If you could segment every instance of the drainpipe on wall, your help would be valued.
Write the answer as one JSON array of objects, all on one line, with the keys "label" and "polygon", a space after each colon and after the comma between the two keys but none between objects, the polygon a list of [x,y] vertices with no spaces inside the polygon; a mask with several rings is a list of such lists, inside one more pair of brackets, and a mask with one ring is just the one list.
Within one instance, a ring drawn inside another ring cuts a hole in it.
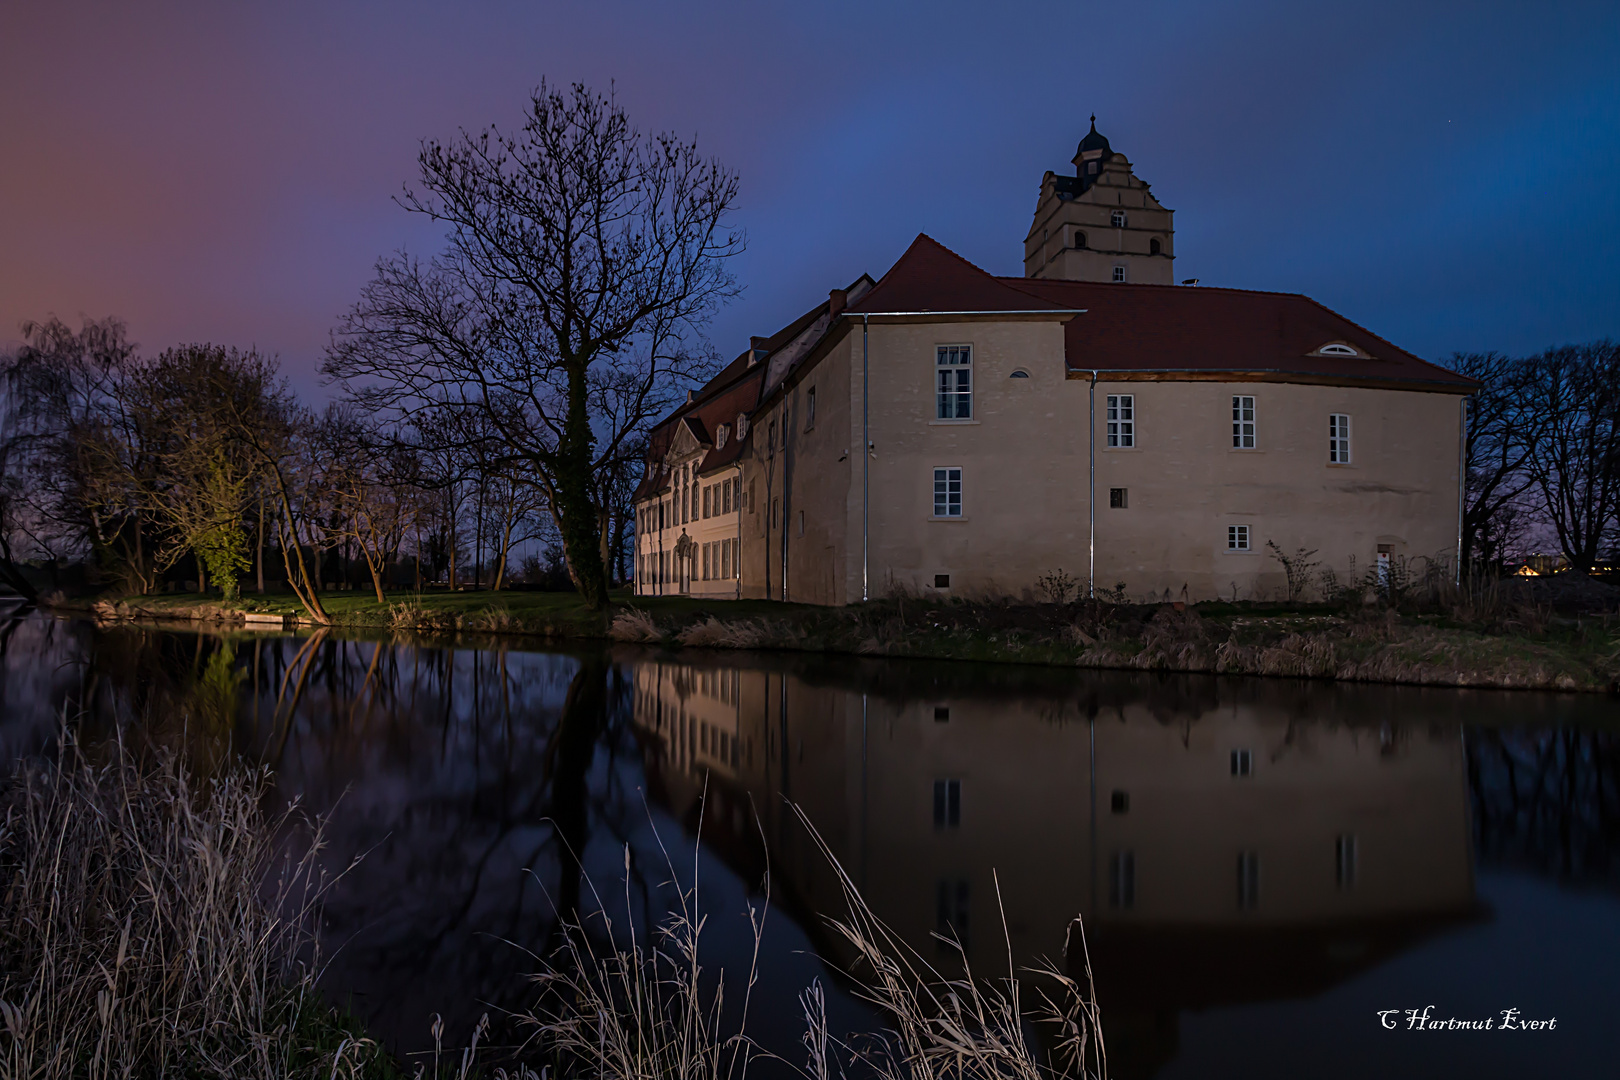
[{"label": "drainpipe on wall", "polygon": [[1091,373],[1091,378],[1088,393],[1088,523],[1089,545],[1088,599],[1095,599],[1095,387],[1099,372],[1094,369]]},{"label": "drainpipe on wall", "polygon": [[1456,560],[1454,571],[1454,585],[1460,585],[1463,553],[1463,537],[1466,490],[1466,432],[1468,396],[1460,398],[1459,417],[1458,497]]},{"label": "drainpipe on wall", "polygon": [[740,562],[742,550],[741,538],[742,534],[742,514],[741,503],[743,471],[740,462],[736,468],[736,482],[737,490],[733,498],[734,509],[737,519],[737,547],[732,560],[733,575],[735,583],[735,594],[734,599],[741,600],[741,571]]},{"label": "drainpipe on wall", "polygon": [[871,451],[869,428],[869,359],[868,316],[863,314],[862,343],[862,443],[863,447],[862,512],[862,602],[869,600],[869,574],[868,559],[869,537],[869,482]]}]

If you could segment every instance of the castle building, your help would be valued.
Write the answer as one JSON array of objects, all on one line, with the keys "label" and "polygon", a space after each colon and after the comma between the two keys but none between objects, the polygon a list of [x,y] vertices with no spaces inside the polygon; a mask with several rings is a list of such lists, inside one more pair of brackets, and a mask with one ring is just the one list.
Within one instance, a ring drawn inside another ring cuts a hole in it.
[{"label": "castle building", "polygon": [[1172,285],[1172,217],[1094,127],[1077,149],[1075,177],[1044,176],[1025,252],[1025,277],[996,277],[922,235],[878,281],[864,275],[739,356],[652,432],[647,470],[637,492],[637,594],[754,597],[839,605],[890,594],[1032,597],[1041,578],[1062,573],[1087,592],[1137,600],[1270,599],[1290,589],[1284,555],[1347,577],[1391,574],[1398,565],[1454,561],[1459,531],[1462,403],[1476,383],[1421,359],[1303,295]]}]

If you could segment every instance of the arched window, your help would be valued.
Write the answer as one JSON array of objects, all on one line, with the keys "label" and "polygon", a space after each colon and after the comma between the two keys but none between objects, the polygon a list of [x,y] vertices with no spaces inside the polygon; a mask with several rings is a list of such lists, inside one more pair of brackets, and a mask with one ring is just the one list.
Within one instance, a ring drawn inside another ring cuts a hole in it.
[{"label": "arched window", "polygon": [[1333,343],[1319,347],[1318,354],[1326,356],[1358,356],[1359,354],[1353,347],[1340,343]]},{"label": "arched window", "polygon": [[1074,232],[1073,241],[1073,245],[1075,249],[1084,249],[1086,246],[1086,236],[1084,232],[1078,230]]},{"label": "arched window", "polygon": [[1111,215],[1111,226],[1117,228],[1122,228],[1126,227],[1127,221],[1126,213],[1122,210],[1114,210]]},{"label": "arched window", "polygon": [[1159,255],[1162,251],[1161,241],[1156,238],[1150,240],[1150,255]]},{"label": "arched window", "polygon": [[1015,369],[1008,377],[1012,379],[1027,379],[1030,377],[1027,371],[1020,369]]}]

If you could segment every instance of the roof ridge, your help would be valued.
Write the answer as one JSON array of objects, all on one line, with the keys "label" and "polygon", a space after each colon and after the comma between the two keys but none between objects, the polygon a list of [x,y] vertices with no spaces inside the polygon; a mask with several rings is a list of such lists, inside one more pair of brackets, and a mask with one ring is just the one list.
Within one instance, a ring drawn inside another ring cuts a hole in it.
[{"label": "roof ridge", "polygon": [[1254,295],[1296,297],[1314,301],[1308,294],[1278,290],[1247,289],[1227,286],[1189,286],[1143,282],[1107,282],[1052,278],[1004,277],[998,276],[997,280],[1006,283],[1011,287],[1020,288],[1011,282],[1034,282],[1057,285],[1106,285],[1112,287],[1122,285],[1134,289],[1163,289],[1179,291],[1186,289],[1194,289],[1200,292],[1221,292]]}]

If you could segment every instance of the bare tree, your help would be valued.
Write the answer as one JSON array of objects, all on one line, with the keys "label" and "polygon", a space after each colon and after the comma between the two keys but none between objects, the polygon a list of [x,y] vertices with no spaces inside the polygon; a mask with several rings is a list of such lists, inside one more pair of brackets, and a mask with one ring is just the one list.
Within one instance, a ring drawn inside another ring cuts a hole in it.
[{"label": "bare tree", "polygon": [[1526,522],[1522,499],[1534,480],[1526,467],[1534,447],[1525,404],[1530,384],[1530,364],[1495,352],[1453,354],[1449,367],[1454,371],[1480,381],[1480,389],[1468,400],[1465,442],[1465,498],[1461,558],[1465,565],[1480,563],[1498,566],[1517,542]]},{"label": "bare tree", "polygon": [[575,585],[594,608],[607,603],[604,562],[608,525],[596,480],[599,469],[624,455],[626,444],[712,368],[712,358],[696,348],[696,335],[718,306],[738,291],[724,260],[741,249],[742,237],[725,225],[738,188],[735,173],[699,156],[695,144],[667,134],[643,138],[614,100],[575,84],[567,95],[544,84],[533,94],[520,132],[463,133],[449,145],[426,142],[419,156],[420,186],[399,198],[403,207],[449,227],[448,249],[425,265],[403,253],[382,260],[330,345],[324,370],[369,406],[402,414],[441,408],[478,411],[499,434],[509,455],[530,467],[558,521]]},{"label": "bare tree", "polygon": [[1532,433],[1532,449],[1525,462],[1543,510],[1572,568],[1588,573],[1616,535],[1616,515],[1620,508],[1620,346],[1608,339],[1592,343],[1549,350],[1527,360],[1530,376],[1523,409]]}]

